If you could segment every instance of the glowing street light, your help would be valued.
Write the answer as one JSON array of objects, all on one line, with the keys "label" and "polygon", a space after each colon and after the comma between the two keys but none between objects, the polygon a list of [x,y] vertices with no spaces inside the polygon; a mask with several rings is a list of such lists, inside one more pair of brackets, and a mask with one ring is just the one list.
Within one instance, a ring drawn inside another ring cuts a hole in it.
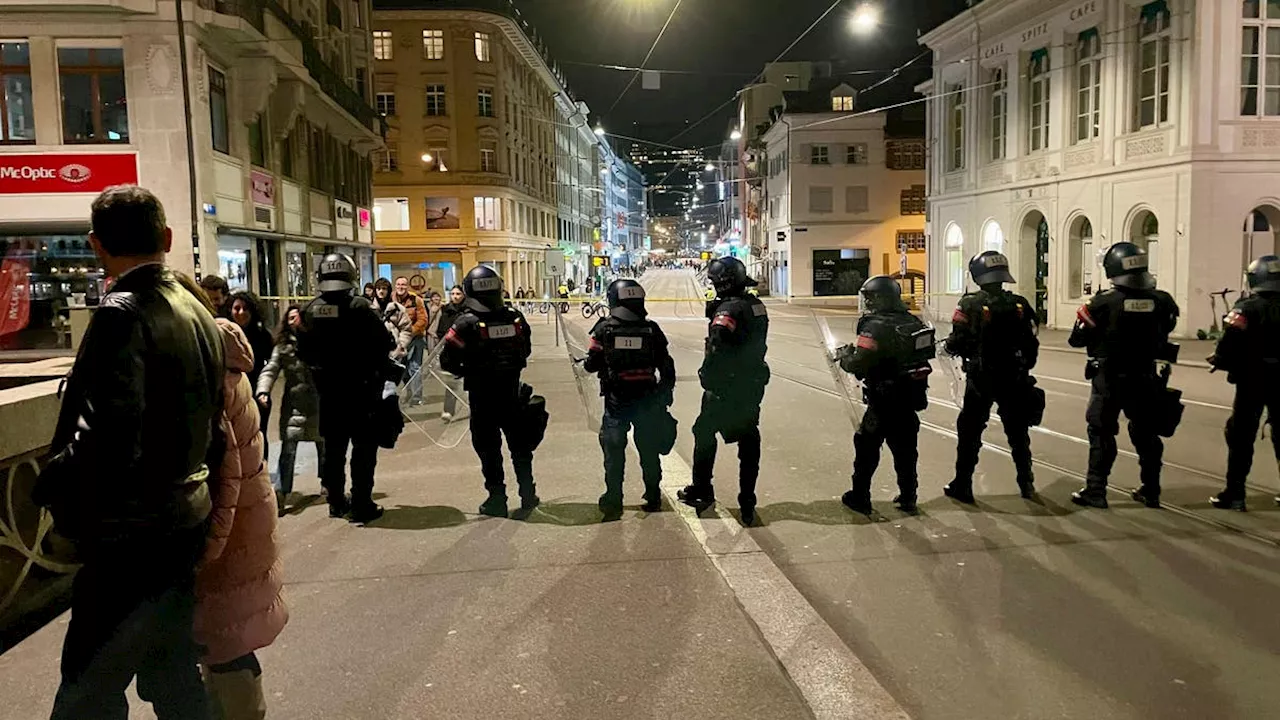
[{"label": "glowing street light", "polygon": [[880,10],[873,5],[868,3],[864,3],[855,10],[851,18],[851,26],[854,32],[865,34],[876,28],[879,24],[880,20]]},{"label": "glowing street light", "polygon": [[730,139],[734,141],[740,140],[742,138],[742,134],[738,128],[734,128],[730,135]]},{"label": "glowing street light", "polygon": [[712,162],[707,162],[704,169],[708,172],[714,172],[716,168]]},{"label": "glowing street light", "polygon": [[420,156],[423,163],[431,163],[434,159],[431,153],[424,153]]},{"label": "glowing street light", "polygon": [[595,135],[603,137],[606,133],[605,130],[601,124],[597,124],[594,130]]}]

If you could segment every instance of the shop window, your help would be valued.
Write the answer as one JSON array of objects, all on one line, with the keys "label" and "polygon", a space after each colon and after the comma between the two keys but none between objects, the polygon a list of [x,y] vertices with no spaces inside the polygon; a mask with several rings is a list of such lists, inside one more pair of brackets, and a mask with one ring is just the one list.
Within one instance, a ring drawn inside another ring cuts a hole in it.
[{"label": "shop window", "polygon": [[210,66],[208,70],[210,103],[212,145],[214,150],[225,154],[229,152],[229,136],[227,90],[226,78],[223,73]]},{"label": "shop window", "polygon": [[410,229],[409,200],[406,196],[398,198],[378,198],[374,200],[373,214],[375,231],[406,231]]},{"label": "shop window", "polygon": [[502,230],[501,199],[489,197],[474,197],[475,227],[479,230]]},{"label": "shop window", "polygon": [[128,117],[123,58],[123,50],[119,48],[59,48],[57,52],[63,111],[64,141],[69,144],[102,143],[127,143],[129,139]]},{"label": "shop window", "polygon": [[481,62],[491,62],[491,54],[490,37],[488,33],[476,32],[474,37],[475,41],[475,51],[476,59]]},{"label": "shop window", "polygon": [[18,283],[6,283],[5,311],[0,318],[0,351],[63,348],[70,348],[70,307],[97,306],[104,291],[105,275],[86,237],[80,236],[34,236],[0,237],[0,258],[4,258],[1,276],[22,278]]},{"label": "shop window", "polygon": [[34,119],[32,101],[31,74],[28,43],[23,42],[0,42],[0,143],[33,143],[35,139]]},{"label": "shop window", "polygon": [[263,127],[264,123],[261,115],[256,121],[248,125],[248,140],[251,164],[263,168],[267,167],[268,155],[266,141],[266,134]]},{"label": "shop window", "polygon": [[376,31],[373,31],[373,52],[375,59],[380,60],[389,61],[393,59],[394,55],[394,49],[393,36],[391,31]]},{"label": "shop window", "polygon": [[437,30],[427,29],[422,32],[423,51],[424,58],[430,60],[442,60],[445,56],[444,30]]}]

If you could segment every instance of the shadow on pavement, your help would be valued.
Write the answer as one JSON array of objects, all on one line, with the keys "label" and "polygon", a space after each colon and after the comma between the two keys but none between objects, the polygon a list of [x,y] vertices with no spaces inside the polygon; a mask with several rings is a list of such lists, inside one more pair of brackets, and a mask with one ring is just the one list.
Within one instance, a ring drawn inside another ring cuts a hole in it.
[{"label": "shadow on pavement", "polygon": [[374,528],[398,530],[427,530],[460,526],[468,521],[467,515],[461,510],[448,506],[399,506],[386,509],[384,515],[367,526]]},{"label": "shadow on pavement", "polygon": [[603,515],[595,503],[549,503],[545,502],[525,518],[525,522],[533,524],[542,524],[564,526],[569,527],[601,524],[603,520]]},{"label": "shadow on pavement", "polygon": [[[757,526],[788,520],[820,525],[870,525],[875,522],[874,518],[852,512],[838,500],[821,500],[808,503],[788,502],[778,503],[759,507],[757,511]],[[736,510],[731,512],[740,522],[740,516]]]}]

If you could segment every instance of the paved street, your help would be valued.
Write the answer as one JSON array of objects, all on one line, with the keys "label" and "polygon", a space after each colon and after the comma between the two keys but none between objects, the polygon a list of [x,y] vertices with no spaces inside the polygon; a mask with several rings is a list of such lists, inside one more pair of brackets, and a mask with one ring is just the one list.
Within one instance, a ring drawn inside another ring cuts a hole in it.
[{"label": "paved street", "polygon": [[[628,465],[628,511],[620,522],[603,524],[593,502],[602,489],[599,448],[581,403],[598,403],[594,386],[580,389],[549,317],[531,314],[537,348],[527,377],[547,399],[554,418],[535,465],[545,506],[526,521],[479,519],[480,469],[467,441],[442,449],[411,427],[395,452],[382,454],[377,481],[388,515],[367,529],[328,519],[320,505],[284,518],[281,525],[292,619],[278,643],[261,653],[272,718],[902,718],[1256,718],[1273,716],[1280,665],[1279,512],[1270,499],[1280,488],[1268,440],[1260,442],[1249,515],[1208,509],[1225,457],[1221,436],[1231,392],[1223,376],[1180,365],[1173,380],[1190,400],[1179,435],[1167,445],[1166,511],[1146,510],[1117,492],[1110,511],[1083,511],[1067,501],[1085,466],[1083,356],[1046,347],[1037,372],[1050,397],[1044,428],[1033,435],[1042,504],[1020,500],[994,419],[976,484],[979,508],[958,506],[941,495],[954,461],[954,409],[944,373],[937,373],[921,436],[921,515],[907,518],[889,505],[895,487],[887,455],[873,490],[884,521],[871,522],[840,505],[852,463],[851,423],[821,354],[810,310],[770,302],[772,380],[764,403],[760,526],[745,531],[735,522],[735,449],[722,449],[716,469],[722,506],[700,519],[669,501],[687,480],[705,323],[701,302],[650,303],[672,342],[680,380],[674,409],[682,430],[676,453],[664,460],[668,506],[661,514],[639,512],[638,466]],[[48,714],[65,616],[0,658],[0,718],[35,718]],[[691,272],[661,271],[644,278],[652,298],[699,297]],[[855,314],[820,310],[842,343],[852,338]],[[564,327],[573,344],[582,345],[588,326],[574,304]],[[1126,488],[1136,482],[1136,460],[1121,457],[1113,481]],[[438,440],[459,439],[430,416],[415,417]],[[313,464],[298,479],[301,491],[316,491]],[[151,717],[135,700],[135,717]]]}]

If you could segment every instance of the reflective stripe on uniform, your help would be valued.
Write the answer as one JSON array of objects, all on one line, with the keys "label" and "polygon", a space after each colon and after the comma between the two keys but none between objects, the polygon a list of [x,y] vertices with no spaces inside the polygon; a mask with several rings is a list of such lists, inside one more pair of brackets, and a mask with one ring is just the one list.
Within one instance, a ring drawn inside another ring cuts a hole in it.
[{"label": "reflective stripe on uniform", "polygon": [[1236,329],[1243,330],[1247,329],[1247,318],[1241,313],[1233,310],[1225,317],[1225,325]]},{"label": "reflective stripe on uniform", "polygon": [[1082,305],[1077,311],[1076,315],[1079,322],[1089,327],[1095,327],[1096,324],[1089,311],[1087,305]]},{"label": "reflective stripe on uniform", "polygon": [[465,343],[457,333],[456,329],[452,328],[444,336],[443,340],[459,348],[465,348]]},{"label": "reflective stripe on uniform", "polygon": [[969,317],[959,308],[956,308],[951,319],[953,324],[969,324]]},{"label": "reflective stripe on uniform", "polygon": [[598,338],[593,336],[590,340],[589,349],[591,351],[603,351],[604,347]]},{"label": "reflective stripe on uniform", "polygon": [[872,350],[878,350],[878,343],[874,338],[868,335],[859,335],[856,342],[856,347],[861,349]]},{"label": "reflective stripe on uniform", "polygon": [[655,371],[652,369],[642,369],[638,370],[619,371],[616,376],[619,380],[628,381],[632,381],[651,380],[655,378]]},{"label": "reflective stripe on uniform", "polygon": [[717,314],[712,322],[712,325],[724,327],[731,331],[735,331],[737,327],[737,321],[728,314]]}]

